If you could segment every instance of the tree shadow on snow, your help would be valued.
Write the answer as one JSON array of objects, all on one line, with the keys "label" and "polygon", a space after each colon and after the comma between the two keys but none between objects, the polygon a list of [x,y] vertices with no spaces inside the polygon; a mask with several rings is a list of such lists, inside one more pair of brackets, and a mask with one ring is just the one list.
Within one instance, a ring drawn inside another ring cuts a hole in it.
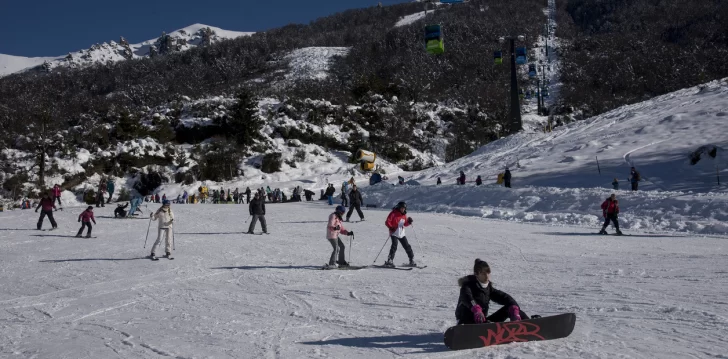
[{"label": "tree shadow on snow", "polygon": [[38,262],[47,263],[54,263],[73,262],[96,261],[123,261],[136,260],[147,259],[150,257],[138,257],[134,258],[89,258],[71,259],[49,260],[41,260]]},{"label": "tree shadow on snow", "polygon": [[348,347],[394,349],[392,348],[415,349],[419,349],[415,353],[421,353],[419,352],[429,353],[449,351],[445,346],[443,342],[443,333],[435,333],[404,335],[380,336],[376,337],[361,337],[333,339],[320,341],[300,342],[300,344],[313,345],[339,345]]},{"label": "tree shadow on snow", "polygon": [[[572,236],[595,237],[619,237],[611,233],[607,235],[601,235],[597,233],[589,233],[567,232],[543,232],[535,234],[539,234],[555,236]],[[685,235],[678,235],[656,234],[633,234],[625,233],[625,235],[620,237],[630,237],[651,238],[675,238],[688,237]]]},{"label": "tree shadow on snow", "polygon": [[294,266],[290,265],[286,266],[246,266],[224,267],[214,267],[210,269],[237,269],[246,270],[267,269],[316,269],[320,270],[323,266]]}]

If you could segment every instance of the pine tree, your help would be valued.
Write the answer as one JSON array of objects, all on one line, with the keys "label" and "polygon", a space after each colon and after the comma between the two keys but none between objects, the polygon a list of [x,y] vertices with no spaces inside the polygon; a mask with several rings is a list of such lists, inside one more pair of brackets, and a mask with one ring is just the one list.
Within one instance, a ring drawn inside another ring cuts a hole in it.
[{"label": "pine tree", "polygon": [[229,130],[228,137],[234,138],[237,144],[246,148],[252,146],[255,142],[255,140],[261,138],[260,132],[264,123],[259,116],[257,99],[247,90],[242,90],[236,95],[237,103],[231,108],[226,124]]}]

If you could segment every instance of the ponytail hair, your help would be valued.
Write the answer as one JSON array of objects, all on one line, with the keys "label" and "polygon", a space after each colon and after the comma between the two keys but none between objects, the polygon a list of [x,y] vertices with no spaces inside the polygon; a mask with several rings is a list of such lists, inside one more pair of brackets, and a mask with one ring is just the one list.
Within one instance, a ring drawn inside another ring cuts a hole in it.
[{"label": "ponytail hair", "polygon": [[473,273],[477,275],[483,271],[485,271],[489,274],[491,270],[490,267],[488,263],[478,258],[474,261]]}]

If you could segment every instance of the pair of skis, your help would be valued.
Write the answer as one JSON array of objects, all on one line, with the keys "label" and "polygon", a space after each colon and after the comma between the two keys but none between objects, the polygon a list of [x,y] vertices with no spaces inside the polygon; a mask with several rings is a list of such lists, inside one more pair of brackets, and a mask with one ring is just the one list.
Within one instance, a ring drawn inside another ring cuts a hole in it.
[{"label": "pair of skis", "polygon": [[358,270],[368,268],[381,268],[386,269],[403,270],[407,271],[412,270],[416,268],[421,269],[427,268],[427,266],[406,266],[394,267],[381,265],[359,266],[348,266],[332,267],[325,265],[320,269],[325,270]]}]

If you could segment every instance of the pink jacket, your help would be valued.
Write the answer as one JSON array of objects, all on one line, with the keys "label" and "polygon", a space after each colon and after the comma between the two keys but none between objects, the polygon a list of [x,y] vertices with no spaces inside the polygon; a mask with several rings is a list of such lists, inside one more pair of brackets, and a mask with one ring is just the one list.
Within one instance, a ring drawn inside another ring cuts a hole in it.
[{"label": "pink jacket", "polygon": [[52,193],[54,197],[60,197],[61,195],[61,190],[60,186],[54,186],[52,189]]},{"label": "pink jacket", "polygon": [[[346,235],[350,233],[344,228],[341,219],[335,214],[337,213],[332,213],[329,217],[327,228],[327,239],[337,239],[340,233]],[[339,230],[336,229],[337,226],[339,226]]]},{"label": "pink jacket", "polygon": [[87,211],[83,211],[79,216],[79,218],[82,222],[87,223],[92,221],[95,223],[94,213],[91,211],[85,210]]}]

